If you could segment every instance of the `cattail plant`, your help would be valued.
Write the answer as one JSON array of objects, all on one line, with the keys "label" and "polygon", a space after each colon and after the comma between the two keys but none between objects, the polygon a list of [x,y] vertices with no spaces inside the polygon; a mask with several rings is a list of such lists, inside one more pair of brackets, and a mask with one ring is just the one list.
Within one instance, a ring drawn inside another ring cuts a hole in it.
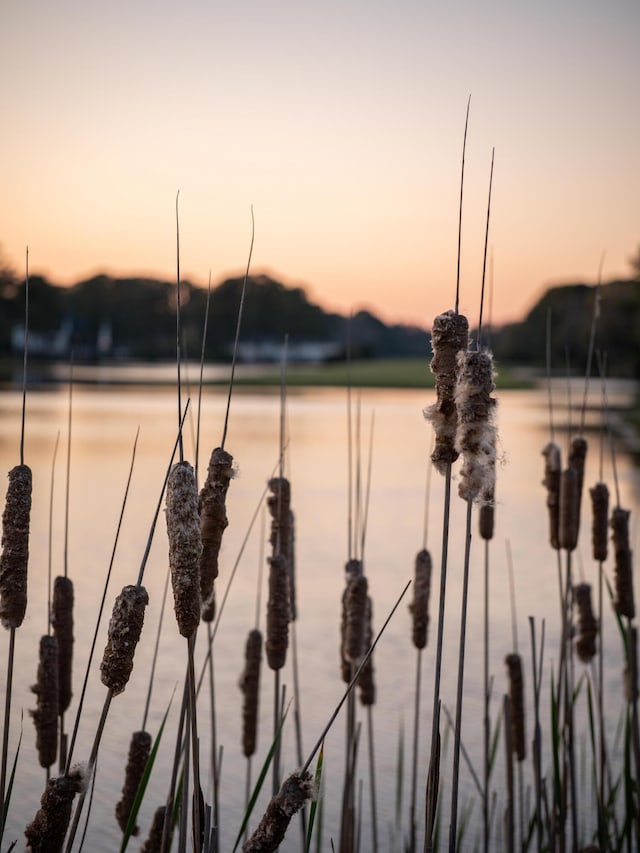
[{"label": "cattail plant", "polygon": [[457,434],[457,445],[463,456],[463,463],[460,475],[459,494],[463,499],[472,501],[489,494],[493,493],[495,472],[496,436],[495,427],[491,420],[496,402],[491,395],[495,387],[492,355],[486,351],[459,352],[458,359],[458,381],[455,394],[459,424]]},{"label": "cattail plant", "polygon": [[602,482],[598,482],[595,486],[590,489],[590,493],[592,505],[592,549],[593,559],[598,562],[602,562],[606,561],[608,553],[608,521],[609,491],[607,485]]},{"label": "cattail plant", "polygon": [[161,849],[163,832],[166,810],[166,806],[159,806],[155,811],[148,837],[141,849],[141,853],[160,853]]},{"label": "cattail plant", "polygon": [[27,839],[27,849],[33,853],[58,853],[62,850],[70,818],[75,795],[83,790],[85,777],[84,770],[79,767],[74,767],[69,773],[50,779],[40,801],[40,807],[34,819],[25,829],[25,835]]},{"label": "cattail plant", "polygon": [[233,466],[233,457],[221,447],[213,449],[208,466],[207,477],[199,495],[199,508],[201,528],[202,552],[200,559],[200,595],[202,603],[202,618],[209,623],[214,618],[215,612],[214,582],[218,575],[219,554],[224,531],[228,525],[226,509],[226,498],[230,482],[234,475]]},{"label": "cattail plant", "polygon": [[542,452],[545,460],[543,485],[546,487],[547,493],[546,505],[548,510],[549,524],[549,538],[551,547],[556,550],[560,550],[560,487],[562,470],[561,463],[561,451],[559,446],[551,440],[545,446]]},{"label": "cattail plant", "polygon": [[30,711],[36,730],[36,747],[38,754],[38,759],[41,767],[48,768],[55,763],[57,755],[58,690],[58,646],[56,638],[52,636],[46,635],[41,637],[39,647],[39,661],[37,673],[37,683],[30,688],[37,698],[37,706],[35,710]]},{"label": "cattail plant", "polygon": [[429,603],[431,586],[432,564],[431,555],[427,549],[422,549],[415,557],[415,569],[413,589],[413,600],[408,607],[412,617],[412,642],[416,649],[420,650],[425,648],[427,644],[429,620]]},{"label": "cattail plant", "polygon": [[115,601],[108,630],[108,637],[100,666],[101,680],[113,696],[123,692],[127,684],[133,668],[134,653],[142,631],[145,609],[149,601],[146,588],[136,585],[124,586]]},{"label": "cattail plant", "polygon": [[29,553],[29,533],[32,485],[32,471],[25,463],[12,468],[8,475],[9,480],[4,511],[2,517],[2,553],[0,557],[0,620],[3,626],[9,630],[19,628],[23,622],[27,603],[27,572]]},{"label": "cattail plant", "polygon": [[584,663],[589,663],[596,654],[596,639],[598,632],[598,623],[593,613],[591,597],[591,584],[582,583],[575,586],[573,590],[574,601],[577,612],[577,635],[575,646],[578,657]]},{"label": "cattail plant", "polygon": [[294,772],[285,780],[277,794],[272,798],[258,826],[250,838],[243,846],[244,853],[272,853],[277,850],[283,840],[291,820],[296,813],[301,810],[307,800],[312,799],[316,794],[314,780],[309,772],[298,773]]},{"label": "cattail plant", "polygon": [[245,666],[239,682],[243,697],[242,722],[242,746],[244,756],[249,759],[256,751],[260,676],[262,653],[262,633],[254,627],[248,634],[245,649]]},{"label": "cattail plant", "polygon": [[613,509],[610,522],[615,563],[614,568],[614,586],[615,594],[614,607],[618,615],[633,619],[635,615],[635,608],[633,582],[632,555],[629,543],[629,523],[630,511],[617,506]]},{"label": "cattail plant", "polygon": [[507,667],[509,684],[509,693],[511,712],[512,749],[518,761],[522,762],[526,756],[526,745],[524,701],[524,685],[521,656],[516,653],[511,653],[505,657],[505,663]]},{"label": "cattail plant", "polygon": [[560,548],[570,552],[576,548],[579,533],[580,509],[579,475],[576,468],[568,467],[562,471],[560,481],[559,524],[559,540]]},{"label": "cattail plant", "polygon": [[59,716],[63,715],[71,702],[72,694],[72,665],[74,637],[73,633],[74,625],[73,617],[74,597],[74,586],[70,578],[61,575],[55,578],[53,588],[51,624],[58,646],[58,712]]},{"label": "cattail plant", "polygon": [[[125,781],[123,786],[121,798],[118,802],[115,809],[116,819],[120,828],[124,832],[127,826],[138,788],[144,772],[151,751],[151,735],[147,732],[142,730],[133,733],[130,743],[125,775]],[[134,836],[139,834],[139,827],[135,824],[131,832]]]},{"label": "cattail plant", "polygon": [[200,619],[200,583],[199,566],[203,548],[198,510],[198,498],[193,467],[186,460],[175,464],[169,477],[166,496],[166,516],[169,541],[169,560],[174,598],[174,608],[179,631],[182,636],[189,638],[194,634]]}]

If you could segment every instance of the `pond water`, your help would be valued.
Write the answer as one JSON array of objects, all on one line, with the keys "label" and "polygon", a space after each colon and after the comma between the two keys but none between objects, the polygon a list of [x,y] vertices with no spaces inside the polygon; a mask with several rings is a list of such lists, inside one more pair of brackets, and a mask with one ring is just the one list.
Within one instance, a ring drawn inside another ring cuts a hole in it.
[{"label": "pond water", "polygon": [[[23,841],[24,825],[36,814],[45,774],[38,766],[28,709],[33,708],[39,637],[46,632],[50,497],[53,493],[51,569],[54,576],[67,571],[75,586],[74,698],[64,722],[71,729],[112,549],[136,432],[140,430],[134,469],[75,751],[75,760],[87,760],[106,692],[98,677],[111,602],[124,584],[135,583],[178,426],[175,393],[158,388],[75,387],[73,397],[67,537],[65,527],[68,392],[61,386],[27,396],[25,457],[34,475],[27,616],[17,633],[9,760],[15,755],[22,712],[24,733],[4,842]],[[304,753],[312,748],[343,692],[339,671],[339,626],[348,544],[348,456],[346,391],[308,388],[287,394],[285,474],[290,478],[296,523],[298,618],[295,626]],[[549,436],[546,391],[497,391],[500,456],[497,485],[496,534],[489,547],[490,603],[490,668],[494,678],[492,716],[495,721],[507,683],[503,659],[513,648],[513,621],[525,667],[527,712],[531,720],[529,616],[546,629],[542,710],[548,721],[548,676],[558,659],[559,604],[556,554],[549,548],[541,451]],[[353,391],[353,411],[360,410],[363,482],[366,474],[370,430],[373,423],[371,478],[364,557],[376,628],[380,626],[412,574],[415,555],[423,546],[427,473],[432,431],[421,412],[433,399],[430,391]],[[241,695],[238,687],[246,636],[256,620],[256,598],[261,578],[260,628],[265,624],[267,531],[261,512],[248,538],[214,641],[217,744],[223,751],[220,791],[221,850],[231,850],[243,815],[246,763],[241,750]],[[402,833],[395,830],[399,778],[402,782],[401,824],[406,830],[410,784],[416,653],[411,644],[410,590],[374,651],[377,700],[372,716],[377,788],[376,818],[382,850],[400,850]],[[121,790],[130,734],[141,727],[168,563],[166,527],[161,514],[143,577],[150,599],[130,681],[124,694],[113,699],[102,742],[85,849],[99,852],[119,849],[120,834],[112,812]],[[219,603],[279,455],[280,403],[278,391],[234,393],[226,443],[238,467],[227,498],[229,525],[224,536],[217,591]],[[154,809],[166,799],[186,656],[186,642],[178,635],[170,599],[162,629],[147,728],[154,736],[173,695],[167,726],[139,820],[145,838]],[[462,726],[464,745],[479,776],[482,772],[484,542],[478,536],[474,511]],[[430,477],[427,540],[434,562],[429,643],[423,655],[418,777],[418,815],[422,810],[430,736],[444,490],[443,479],[434,472]],[[441,698],[454,716],[466,510],[453,481]],[[326,740],[324,772],[323,851],[338,835],[345,724],[342,712]],[[612,737],[622,706],[622,661],[619,635],[608,603],[604,620],[605,687]],[[0,468],[7,471],[18,462],[21,394],[16,390],[0,393]],[[202,394],[201,471],[222,434],[227,392],[209,387]],[[636,544],[640,473],[623,447],[616,444],[615,458],[621,505],[632,510],[632,547]],[[259,746],[253,766],[254,779],[271,743],[274,679],[265,662],[262,669]],[[591,557],[587,489],[574,572],[597,587],[597,568]],[[363,724],[358,775],[363,779],[362,850],[371,849],[366,716],[358,709]],[[209,700],[206,686],[199,704],[202,776],[206,800],[211,801]],[[472,807],[467,849],[479,839],[480,802],[465,761],[461,767],[461,804]],[[590,431],[585,488],[599,480],[599,431]],[[281,766],[285,775],[296,767],[293,724],[286,722]],[[448,822],[451,745],[442,760],[443,826]],[[567,391],[561,383],[553,390],[559,440],[566,448],[566,434],[559,431]],[[599,423],[599,393],[592,389],[587,422],[590,428]],[[0,633],[0,674],[5,691],[8,632]],[[632,388],[611,385],[610,403],[625,406]],[[293,824],[281,851],[300,850],[300,829]],[[194,460],[194,418],[185,428],[185,456]],[[292,694],[291,650],[279,684]],[[611,454],[607,450],[603,464],[604,478],[614,495]],[[590,830],[589,788],[582,792],[585,835]],[[513,620],[509,584],[509,554],[513,568],[516,610]],[[204,660],[205,632],[199,631],[196,667]],[[499,769],[496,778],[498,816],[504,806]],[[404,770],[398,771],[399,743],[404,738]],[[53,458],[57,434],[61,434],[55,469]],[[264,807],[266,790],[256,809],[256,819]],[[496,830],[495,849],[500,849],[500,829]],[[531,784],[529,760],[524,773]]]}]

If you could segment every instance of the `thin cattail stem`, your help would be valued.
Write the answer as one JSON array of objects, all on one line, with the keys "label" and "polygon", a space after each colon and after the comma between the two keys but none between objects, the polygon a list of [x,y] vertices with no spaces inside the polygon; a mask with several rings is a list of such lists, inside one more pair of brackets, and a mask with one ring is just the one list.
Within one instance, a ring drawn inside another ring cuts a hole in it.
[{"label": "thin cattail stem", "polygon": [[461,171],[459,206],[458,229],[457,263],[456,280],[455,313],[458,314],[459,310],[460,271],[461,255],[462,216],[465,161],[465,156],[467,135],[469,114],[471,95],[469,95],[466,112],[462,152]]},{"label": "thin cattail stem", "polygon": [[517,654],[519,649],[518,641],[517,624],[516,601],[514,573],[510,539],[507,539],[505,544],[507,560],[509,583],[511,623],[513,650]]},{"label": "thin cattail stem", "polygon": [[415,853],[416,847],[416,805],[417,783],[417,774],[419,743],[419,731],[421,688],[422,649],[418,648],[416,654],[415,692],[414,699],[414,715],[411,786],[410,817],[410,840],[409,847],[410,853]]},{"label": "thin cattail stem", "polygon": [[50,487],[49,514],[48,552],[47,591],[47,634],[51,634],[51,604],[52,582],[53,528],[54,486],[55,482],[55,468],[60,437],[60,431],[58,430],[55,443],[52,461]]},{"label": "thin cattail stem", "polygon": [[[181,709],[178,723],[175,748],[169,787],[165,806],[166,810],[166,815],[171,816],[173,815],[174,804],[180,760],[184,747],[183,739],[185,722],[187,714],[188,700],[188,673],[185,676]],[[171,845],[172,819],[164,821],[161,846],[161,853],[168,853]],[[186,778],[183,782],[186,786]]]},{"label": "thin cattail stem", "polygon": [[205,307],[205,313],[202,338],[198,390],[198,395],[196,425],[196,434],[194,460],[195,477],[197,485],[199,482],[199,458],[202,398],[203,377],[206,342],[210,304],[211,290],[211,271],[209,271],[208,281],[207,296]]},{"label": "thin cattail stem", "polygon": [[372,827],[372,849],[373,853],[377,853],[379,848],[378,833],[378,815],[376,777],[375,748],[375,739],[374,734],[372,704],[367,705],[367,721],[368,743],[369,766],[370,788],[371,819]]},{"label": "thin cattail stem", "polygon": [[591,373],[594,350],[595,338],[597,323],[600,313],[600,306],[602,271],[604,260],[604,252],[600,260],[597,283],[595,288],[594,301],[588,348],[587,360],[583,398],[580,415],[580,435],[584,432],[585,419],[588,393],[589,382]]},{"label": "thin cattail stem", "polygon": [[505,848],[508,850],[515,850],[514,799],[513,769],[513,751],[512,734],[513,730],[512,721],[511,703],[509,695],[503,695],[503,714],[505,738],[506,784],[506,798],[505,821]]},{"label": "thin cattail stem", "polygon": [[[180,253],[179,203],[179,196],[180,190],[176,191],[175,204],[176,238],[176,357],[177,379],[177,395],[178,423],[180,426],[182,413],[182,404],[181,395],[182,391],[181,372],[181,298]],[[182,431],[180,427],[179,432],[179,461],[182,462],[184,458],[184,453]]]},{"label": "thin cattail stem", "polygon": [[15,654],[15,638],[16,628],[10,628],[9,633],[9,645],[7,659],[7,675],[5,691],[5,701],[2,746],[2,757],[0,769],[0,805],[2,809],[0,813],[0,842],[1,842],[4,830],[5,812],[6,776],[7,766],[10,722],[11,702],[13,683],[13,677]]},{"label": "thin cattail stem", "polygon": [[160,611],[151,667],[149,675],[149,686],[148,686],[141,726],[142,730],[146,730],[147,721],[148,717],[158,655],[159,645],[166,604],[170,575],[170,570],[167,568]]},{"label": "thin cattail stem", "polygon": [[545,624],[543,619],[539,664],[537,658],[537,650],[535,624],[534,618],[529,616],[532,657],[532,676],[534,703],[534,733],[532,743],[532,751],[535,799],[536,803],[534,811],[538,849],[542,849],[543,830],[542,813],[542,784],[541,753],[540,696],[541,673],[544,645]]},{"label": "thin cattail stem", "polygon": [[477,345],[478,352],[481,348],[482,327],[485,285],[485,280],[487,256],[488,241],[490,217],[491,203],[491,196],[493,176],[495,148],[492,148],[491,166],[489,183],[487,207],[485,236],[483,260],[481,291]]},{"label": "thin cattail stem", "polygon": [[[200,853],[202,844],[202,831],[203,815],[201,811],[201,796],[199,750],[199,743],[197,721],[196,686],[194,658],[195,641],[196,637],[194,632],[187,640],[188,646],[188,668],[189,702],[188,714],[191,734],[191,748],[193,759],[192,763],[193,779],[193,808],[192,812],[193,828],[193,848],[196,853]],[[188,786],[185,778],[185,788]]]},{"label": "thin cattail stem", "polygon": [[[208,672],[211,740],[211,767],[213,787],[213,816],[214,824],[217,829],[215,836],[214,849],[215,853],[219,851],[220,825],[219,790],[220,780],[221,757],[218,756],[217,735],[217,721],[216,712],[214,666],[213,655],[208,656]],[[212,645],[212,628],[211,623],[207,622],[207,641],[210,649]],[[196,699],[198,695],[198,689],[196,689]]]},{"label": "thin cattail stem", "polygon": [[483,635],[484,639],[483,648],[483,690],[484,704],[483,727],[483,796],[482,800],[483,814],[483,845],[484,853],[488,853],[490,833],[489,814],[489,787],[490,765],[490,739],[491,733],[490,704],[489,650],[489,627],[490,623],[489,612],[490,599],[489,594],[489,540],[485,536],[484,541],[484,620]]}]

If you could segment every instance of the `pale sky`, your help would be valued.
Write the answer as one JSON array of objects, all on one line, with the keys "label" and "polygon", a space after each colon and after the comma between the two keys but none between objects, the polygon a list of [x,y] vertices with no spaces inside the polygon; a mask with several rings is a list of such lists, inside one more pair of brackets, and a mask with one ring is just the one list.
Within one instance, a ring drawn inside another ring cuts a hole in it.
[{"label": "pale sky", "polygon": [[181,275],[205,286],[210,270],[213,284],[246,268],[253,204],[256,226],[252,269],[304,287],[312,300],[341,313],[367,306],[386,320],[430,325],[434,315],[454,305],[460,165],[466,103],[471,94],[465,178],[460,307],[474,321],[478,312],[491,151],[496,147],[489,244],[493,261],[493,321],[519,318],[552,282],[595,281],[604,252],[603,279],[629,275],[629,259],[640,243],[640,4],[635,0],[542,0],[538,2],[450,0],[324,0],[320,3],[285,0],[86,2],[6,0],[0,12],[0,252],[20,274],[28,244],[31,271],[44,273],[57,283],[71,283],[100,270],[175,278],[175,195],[180,190]]}]

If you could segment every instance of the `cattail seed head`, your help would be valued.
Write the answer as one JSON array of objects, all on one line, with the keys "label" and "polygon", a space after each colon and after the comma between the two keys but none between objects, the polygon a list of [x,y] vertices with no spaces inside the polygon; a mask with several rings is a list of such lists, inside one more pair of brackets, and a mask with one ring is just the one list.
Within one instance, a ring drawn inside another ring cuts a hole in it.
[{"label": "cattail seed head", "polygon": [[568,468],[561,472],[560,487],[559,530],[559,541],[560,547],[569,551],[573,551],[577,545],[579,529],[579,508],[578,475],[575,468]]},{"label": "cattail seed head", "polygon": [[[373,654],[370,654],[362,669],[357,683],[360,691],[360,703],[366,707],[375,705],[376,695],[376,691],[374,677]],[[367,595],[366,606],[364,640],[364,654],[368,651],[373,641],[372,612],[373,609],[371,597]]]},{"label": "cattail seed head", "polygon": [[174,598],[174,608],[179,631],[182,636],[189,638],[195,632],[200,620],[201,601],[200,596],[200,560],[202,552],[202,544],[197,490],[193,468],[189,462],[184,461],[174,464],[167,483],[166,504],[166,515],[169,544],[169,560]]},{"label": "cattail seed head", "polygon": [[283,477],[277,477],[269,480],[268,485],[271,493],[267,498],[267,505],[272,518],[270,540],[274,553],[281,553],[289,562],[292,539],[291,530],[291,489],[289,480]]},{"label": "cattail seed head", "polygon": [[630,511],[617,507],[613,509],[610,523],[615,560],[614,575],[614,583],[615,595],[614,608],[619,615],[633,619],[635,615],[633,580],[632,555],[629,544],[629,523]]},{"label": "cattail seed head", "polygon": [[344,611],[346,615],[346,619],[343,656],[351,665],[358,665],[366,650],[364,646],[368,583],[366,577],[362,574],[353,574],[348,577],[346,588],[344,592]]},{"label": "cattail seed head", "polygon": [[25,835],[27,839],[27,850],[33,853],[58,853],[62,850],[71,815],[73,801],[76,794],[82,791],[84,784],[84,771],[78,767],[74,767],[68,774],[49,779],[40,801],[40,807],[34,819],[25,829]]},{"label": "cattail seed head", "polygon": [[578,519],[580,515],[580,508],[583,486],[585,465],[588,446],[587,440],[582,436],[576,436],[572,438],[568,458],[568,463],[569,467],[575,470],[577,475],[578,493]]},{"label": "cattail seed head", "polygon": [[431,583],[432,565],[431,556],[427,550],[423,548],[415,557],[415,571],[413,589],[414,599],[409,605],[409,609],[412,616],[412,640],[415,647],[421,649],[426,647],[429,621],[429,603]]},{"label": "cattail seed head", "polygon": [[166,806],[162,805],[156,809],[148,837],[141,849],[141,853],[160,853],[162,845],[162,839],[163,835]]},{"label": "cattail seed head", "polygon": [[592,539],[593,559],[599,562],[603,562],[607,559],[608,549],[608,520],[609,490],[605,483],[600,482],[590,489],[590,493],[592,504]]},{"label": "cattail seed head", "polygon": [[526,756],[526,747],[524,701],[524,686],[521,657],[517,654],[513,653],[506,656],[505,661],[508,670],[509,686],[509,695],[511,706],[511,718],[513,750],[518,761],[523,761]]},{"label": "cattail seed head", "polygon": [[596,639],[598,632],[598,623],[593,612],[591,598],[591,584],[582,583],[574,587],[573,594],[578,616],[578,636],[576,640],[576,651],[580,660],[584,663],[590,662],[596,654]]},{"label": "cattail seed head", "polygon": [[627,702],[632,703],[636,702],[638,698],[638,672],[637,649],[637,630],[635,626],[631,626],[627,635],[628,639],[628,658],[624,673],[625,697]]},{"label": "cattail seed head", "polygon": [[[120,801],[116,804],[115,813],[116,819],[121,830],[125,832],[140,782],[143,776],[151,748],[151,735],[145,731],[138,731],[133,733],[130,743],[127,763],[125,773],[125,778]],[[139,828],[136,824],[132,831],[133,836],[138,836]]]},{"label": "cattail seed head", "polygon": [[293,772],[284,782],[280,790],[271,800],[258,826],[253,834],[243,846],[244,853],[274,853],[282,843],[292,817],[302,808],[306,800],[316,797],[316,791],[314,781],[310,773]]},{"label": "cattail seed head", "polygon": [[27,602],[27,573],[29,553],[29,532],[32,485],[32,471],[25,463],[12,468],[8,475],[9,480],[4,511],[2,517],[2,529],[0,565],[0,621],[5,628],[12,629],[20,627],[24,618]]},{"label": "cattail seed head", "polygon": [[200,591],[202,603],[202,617],[204,621],[212,621],[215,608],[208,603],[213,594],[214,582],[218,575],[219,555],[223,533],[228,525],[226,510],[226,497],[230,482],[234,475],[232,456],[219,446],[212,451],[208,467],[207,477],[199,496],[199,507],[201,527],[202,552],[200,559]]},{"label": "cattail seed head", "polygon": [[242,740],[244,756],[248,758],[254,754],[256,750],[260,679],[260,675],[262,655],[262,633],[257,629],[252,629],[248,635],[245,648],[245,667],[240,679],[239,684],[243,694],[243,707],[242,711],[243,727]]},{"label": "cattail seed head", "polygon": [[74,623],[73,619],[74,593],[73,582],[67,577],[59,576],[54,579],[52,602],[52,611],[51,624],[58,646],[58,713],[62,714],[69,706],[72,696],[72,665],[74,640],[73,631]]},{"label": "cattail seed head", "polygon": [[277,554],[268,559],[269,565],[268,598],[267,609],[265,650],[269,667],[273,670],[280,670],[284,665],[288,648],[289,618],[289,580],[287,560],[283,555]]},{"label": "cattail seed head", "polygon": [[424,415],[434,425],[435,443],[431,458],[434,465],[441,474],[445,474],[448,466],[457,460],[459,454],[456,445],[457,415],[454,395],[456,384],[456,370],[458,353],[466,351],[468,344],[468,323],[467,318],[453,311],[448,311],[435,317],[433,324],[431,337],[433,353],[430,368],[435,377],[436,403],[424,410]]},{"label": "cattail seed head", "polygon": [[144,612],[149,600],[146,589],[141,586],[125,586],[115,601],[109,626],[107,642],[100,667],[102,683],[111,690],[114,696],[123,692],[133,669],[133,660],[136,647],[140,637],[144,619]]},{"label": "cattail seed head", "polygon": [[495,388],[492,356],[488,351],[458,353],[458,376],[455,394],[458,424],[455,444],[464,457],[458,490],[460,497],[466,500],[475,500],[493,492],[495,483],[496,429],[492,421],[496,400],[490,396]]},{"label": "cattail seed head", "polygon": [[561,452],[559,446],[553,442],[548,442],[542,452],[545,459],[545,464],[543,484],[547,490],[547,497],[546,504],[548,509],[549,523],[549,536],[551,547],[556,550],[560,550],[560,486],[562,469],[561,468]]},{"label": "cattail seed head", "polygon": [[52,636],[46,635],[41,637],[39,647],[39,660],[37,672],[37,683],[30,688],[37,698],[37,706],[35,710],[30,711],[36,730],[36,746],[40,767],[47,768],[55,763],[57,755],[58,692],[58,644],[56,638]]}]

